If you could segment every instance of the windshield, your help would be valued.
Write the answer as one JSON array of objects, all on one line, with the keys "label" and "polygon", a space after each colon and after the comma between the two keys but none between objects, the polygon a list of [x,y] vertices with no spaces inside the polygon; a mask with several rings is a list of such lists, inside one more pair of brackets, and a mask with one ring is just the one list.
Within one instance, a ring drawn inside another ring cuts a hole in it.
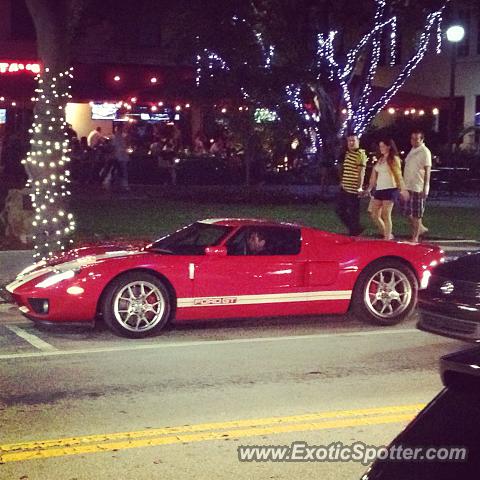
[{"label": "windshield", "polygon": [[204,255],[205,251],[205,247],[218,245],[228,234],[233,228],[225,226],[198,222],[187,226],[154,242],[148,249],[174,255]]}]

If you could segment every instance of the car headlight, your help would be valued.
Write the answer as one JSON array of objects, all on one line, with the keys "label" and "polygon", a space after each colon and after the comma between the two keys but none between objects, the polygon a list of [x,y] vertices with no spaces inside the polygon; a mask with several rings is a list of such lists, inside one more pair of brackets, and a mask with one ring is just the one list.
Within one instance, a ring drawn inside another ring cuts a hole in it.
[{"label": "car headlight", "polygon": [[431,275],[432,275],[430,271],[429,270],[425,270],[422,275],[420,283],[420,289],[426,289],[428,286]]},{"label": "car headlight", "polygon": [[56,284],[64,280],[70,279],[74,277],[76,271],[72,270],[68,270],[60,273],[56,273],[50,276],[36,285],[36,287],[41,288],[47,288]]}]

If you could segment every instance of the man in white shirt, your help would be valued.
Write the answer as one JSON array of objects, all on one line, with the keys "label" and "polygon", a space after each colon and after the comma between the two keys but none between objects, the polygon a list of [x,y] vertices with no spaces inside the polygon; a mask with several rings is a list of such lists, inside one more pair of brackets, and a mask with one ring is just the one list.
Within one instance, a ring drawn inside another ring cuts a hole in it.
[{"label": "man in white shirt", "polygon": [[429,230],[423,225],[422,220],[425,208],[425,201],[429,194],[431,168],[432,164],[431,153],[424,143],[424,132],[416,130],[411,133],[411,142],[412,148],[405,159],[404,180],[406,187],[409,192],[409,200],[404,202],[403,207],[404,214],[409,217],[412,225],[412,242],[418,242],[421,235],[425,234]]},{"label": "man in white shirt", "polygon": [[90,132],[87,138],[87,142],[89,147],[94,148],[96,147],[103,142],[104,138],[102,134],[101,133],[101,128],[99,125],[98,127]]}]

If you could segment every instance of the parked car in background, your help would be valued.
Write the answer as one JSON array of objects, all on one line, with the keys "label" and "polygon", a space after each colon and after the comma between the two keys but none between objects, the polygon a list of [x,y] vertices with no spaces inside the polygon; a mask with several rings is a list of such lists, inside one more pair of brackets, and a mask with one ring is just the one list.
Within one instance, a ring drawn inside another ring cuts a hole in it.
[{"label": "parked car in background", "polygon": [[445,336],[472,342],[480,342],[480,253],[463,256],[456,260],[440,265],[434,269],[427,289],[421,292],[419,300],[420,319],[417,325],[419,329]]},{"label": "parked car in background", "polygon": [[212,219],[195,222],[140,249],[103,246],[77,249],[24,270],[6,289],[25,316],[36,322],[92,322],[100,315],[115,333],[133,338],[156,334],[171,320],[322,314],[344,314],[350,311],[363,320],[380,325],[393,325],[408,317],[416,305],[418,289],[426,286],[433,267],[443,260],[443,252],[436,246],[348,237],[294,224],[263,220],[235,219]]}]

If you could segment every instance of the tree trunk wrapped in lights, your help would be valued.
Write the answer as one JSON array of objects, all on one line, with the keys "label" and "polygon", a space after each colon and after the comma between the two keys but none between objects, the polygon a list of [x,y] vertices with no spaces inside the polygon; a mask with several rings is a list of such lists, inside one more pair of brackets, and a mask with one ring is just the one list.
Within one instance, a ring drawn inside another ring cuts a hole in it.
[{"label": "tree trunk wrapped in lights", "polygon": [[53,252],[66,249],[75,224],[71,213],[67,212],[68,198],[70,194],[69,185],[69,147],[66,135],[65,106],[70,97],[69,90],[69,81],[72,76],[71,69],[54,74],[48,66],[37,78],[38,84],[33,124],[31,129],[30,150],[24,161],[29,178],[27,185],[31,188],[34,212],[33,227],[33,238],[36,258],[45,258],[53,255]]},{"label": "tree trunk wrapped in lights", "polygon": [[24,162],[29,179],[27,185],[31,188],[34,211],[33,228],[33,237],[36,259],[52,257],[55,252],[65,250],[72,241],[70,237],[75,227],[73,216],[68,210],[70,192],[69,185],[69,146],[66,131],[65,108],[70,96],[72,73],[70,62],[71,47],[82,10],[85,6],[86,0],[26,0],[36,30],[38,54],[43,64],[43,70],[37,77],[36,101],[34,111],[34,120],[31,130],[30,150]]}]

